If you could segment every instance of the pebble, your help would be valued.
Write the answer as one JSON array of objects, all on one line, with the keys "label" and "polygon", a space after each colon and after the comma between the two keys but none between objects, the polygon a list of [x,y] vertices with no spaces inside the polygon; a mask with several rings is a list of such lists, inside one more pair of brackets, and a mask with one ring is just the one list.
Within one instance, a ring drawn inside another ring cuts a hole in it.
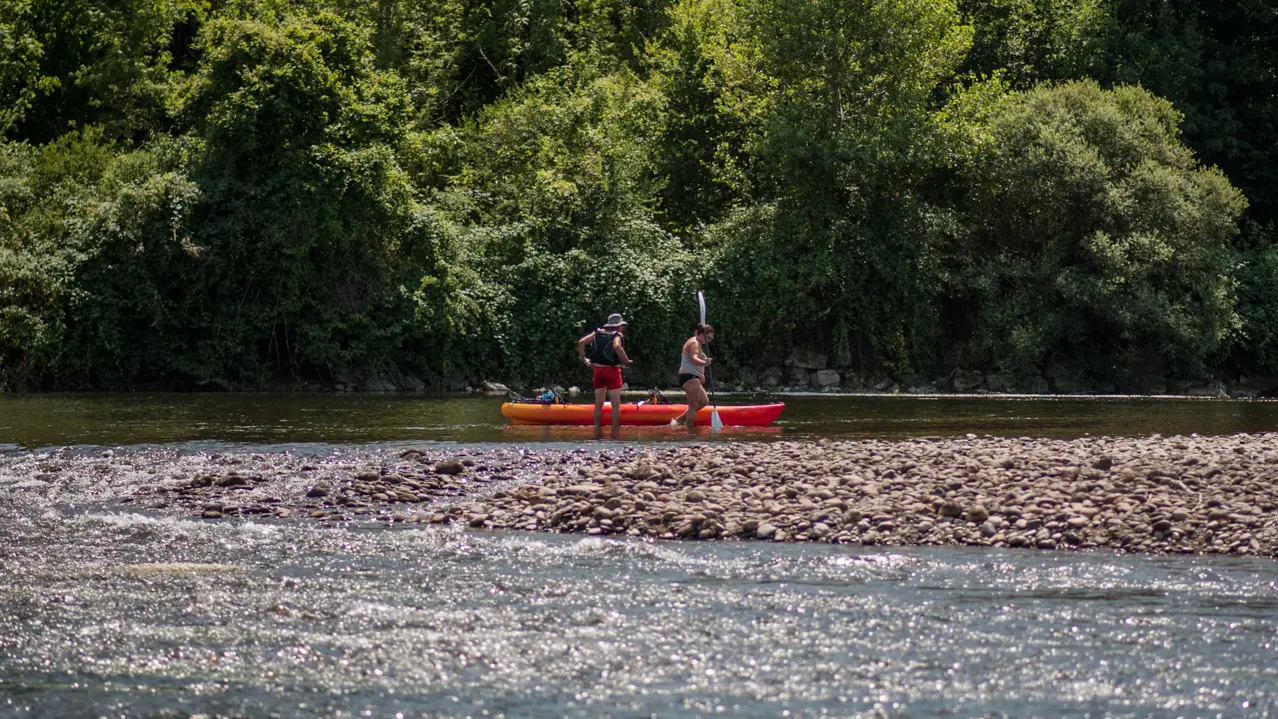
[{"label": "pebble", "polygon": [[457,475],[463,473],[467,467],[460,461],[455,459],[449,459],[438,462],[435,467],[436,473],[450,475]]}]

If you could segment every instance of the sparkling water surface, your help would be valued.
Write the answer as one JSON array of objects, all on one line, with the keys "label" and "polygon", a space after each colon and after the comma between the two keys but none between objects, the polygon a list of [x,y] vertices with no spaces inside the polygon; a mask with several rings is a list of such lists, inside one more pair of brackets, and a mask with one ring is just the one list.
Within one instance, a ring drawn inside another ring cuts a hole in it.
[{"label": "sparkling water surface", "polygon": [[[734,542],[656,542],[365,523],[330,524],[298,520],[205,521],[121,503],[131,488],[176,474],[216,453],[231,461],[284,453],[393,462],[404,445],[450,446],[469,431],[463,418],[432,437],[389,431],[368,408],[343,415],[349,433],[324,441],[319,423],[283,408],[269,409],[302,430],[271,432],[257,414],[204,407],[201,419],[176,420],[157,410],[96,425],[28,405],[17,430],[11,412],[0,424],[0,529],[0,716],[111,717],[537,716],[1268,717],[1278,713],[1278,562],[1262,558],[1132,555],[955,548],[893,548]],[[1127,406],[1108,414],[1103,404],[1052,419],[1043,408],[979,402],[968,410],[994,419],[961,427],[970,431],[1036,434],[1003,417],[1014,413],[1077,435],[1080,427],[1125,426],[1128,434],[1172,431],[1198,408],[1200,431],[1256,431],[1271,413],[1267,403],[1170,403],[1166,415],[1141,426]],[[944,428],[960,422],[953,405],[905,400],[911,407],[880,407],[880,422]],[[785,434],[823,434],[810,425],[857,424],[853,412],[820,398],[795,408]],[[675,435],[628,436],[618,443],[556,434],[511,440],[544,452],[629,446],[645,441],[688,441]],[[481,425],[502,426],[480,415],[496,406],[482,401],[463,406]],[[63,469],[51,477],[39,468],[56,459]]]}]

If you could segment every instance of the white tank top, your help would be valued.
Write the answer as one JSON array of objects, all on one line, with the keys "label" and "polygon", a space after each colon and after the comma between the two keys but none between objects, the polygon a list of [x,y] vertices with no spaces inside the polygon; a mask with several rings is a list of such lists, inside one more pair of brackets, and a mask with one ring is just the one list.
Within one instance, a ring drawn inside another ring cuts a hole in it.
[{"label": "white tank top", "polygon": [[[686,351],[681,354],[681,362],[679,370],[679,374],[691,374],[704,379],[704,367],[698,365],[692,361],[692,357]],[[704,353],[700,351],[699,345],[699,358],[704,360]]]}]

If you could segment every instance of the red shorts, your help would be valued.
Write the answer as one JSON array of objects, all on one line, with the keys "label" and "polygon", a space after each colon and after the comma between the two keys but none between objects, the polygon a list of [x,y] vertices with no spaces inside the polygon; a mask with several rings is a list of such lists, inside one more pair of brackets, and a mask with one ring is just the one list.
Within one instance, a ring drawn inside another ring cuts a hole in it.
[{"label": "red shorts", "polygon": [[620,390],[623,384],[622,377],[621,368],[617,366],[595,366],[593,370],[593,377],[592,384],[594,389]]}]

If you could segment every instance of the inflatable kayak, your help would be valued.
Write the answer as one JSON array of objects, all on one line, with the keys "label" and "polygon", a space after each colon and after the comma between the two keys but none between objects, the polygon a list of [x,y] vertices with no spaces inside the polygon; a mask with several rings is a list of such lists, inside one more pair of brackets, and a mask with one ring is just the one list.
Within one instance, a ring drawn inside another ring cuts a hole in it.
[{"label": "inflatable kayak", "polygon": [[[545,404],[529,402],[507,402],[502,405],[502,414],[516,424],[557,425],[593,425],[593,404]],[[620,410],[620,424],[629,426],[664,425],[683,414],[688,406],[683,404],[622,403]],[[726,426],[766,426],[776,420],[784,409],[784,402],[764,405],[719,405],[718,410],[722,423]],[[697,412],[696,425],[710,426],[712,407],[703,407]],[[605,425],[612,424],[612,406],[606,402],[603,407],[601,421]]]}]

